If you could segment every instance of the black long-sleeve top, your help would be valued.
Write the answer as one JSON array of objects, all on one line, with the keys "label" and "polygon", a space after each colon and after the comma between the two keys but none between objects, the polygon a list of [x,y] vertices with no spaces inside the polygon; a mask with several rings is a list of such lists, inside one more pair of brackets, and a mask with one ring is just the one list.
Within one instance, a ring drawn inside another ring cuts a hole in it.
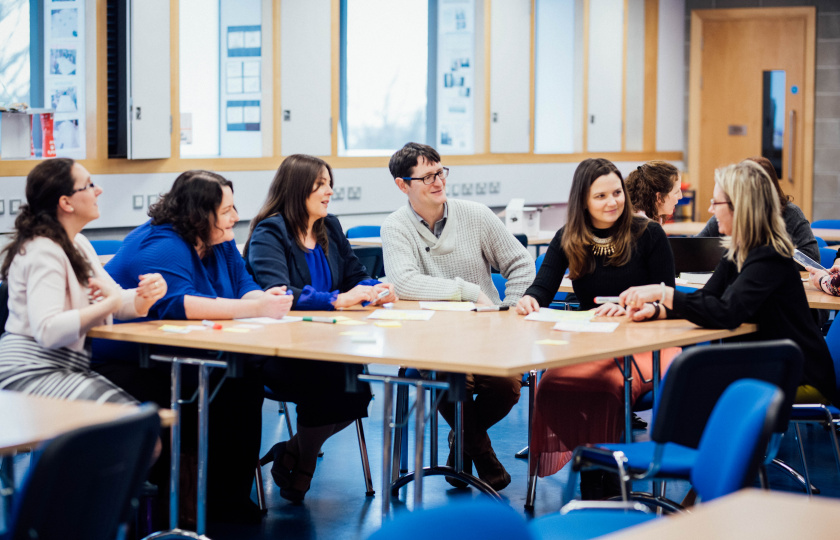
[{"label": "black long-sleeve top", "polygon": [[834,366],[826,343],[809,312],[809,308],[797,265],[792,259],[782,256],[770,246],[761,246],[751,250],[740,272],[734,262],[722,259],[712,276],[703,288],[691,293],[674,292],[672,317],[680,317],[704,327],[732,329],[745,322],[758,323],[758,332],[744,337],[745,340],[791,339],[798,344],[805,358],[803,382],[817,388],[827,399],[837,404]]},{"label": "black long-sleeve top", "polygon": [[[629,287],[642,285],[663,283],[673,287],[675,283],[675,270],[673,256],[665,233],[659,224],[642,218],[635,218],[634,227],[645,227],[633,246],[630,262],[618,267],[605,264],[608,256],[595,256],[595,267],[594,271],[573,280],[573,288],[583,310],[593,309],[596,305],[594,301],[595,296],[617,296]],[[548,306],[556,294],[569,263],[568,259],[562,248],[562,241],[565,226],[558,231],[548,247],[544,261],[535,280],[525,293],[536,299],[540,306]],[[593,229],[593,233],[600,238],[607,238],[613,233],[613,229]]]}]

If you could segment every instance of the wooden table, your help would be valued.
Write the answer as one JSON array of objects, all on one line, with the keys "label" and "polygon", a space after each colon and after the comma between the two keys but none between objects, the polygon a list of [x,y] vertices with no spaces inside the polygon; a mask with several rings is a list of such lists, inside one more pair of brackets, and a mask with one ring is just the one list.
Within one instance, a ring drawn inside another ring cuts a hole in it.
[{"label": "wooden table", "polygon": [[811,229],[815,237],[819,237],[828,242],[840,242],[840,229],[814,228]]},{"label": "wooden table", "polygon": [[[185,326],[196,323],[187,321],[152,321],[93,328],[89,333],[89,337],[242,353],[362,364],[375,363],[414,367],[438,372],[479,374],[495,376],[514,376],[533,370],[540,370],[714,340],[755,332],[755,325],[746,324],[735,330],[703,329],[685,320],[664,320],[641,324],[630,323],[624,318],[616,318],[622,323],[606,340],[603,334],[553,331],[553,323],[527,321],[513,311],[493,312],[436,312],[430,321],[405,321],[398,327],[380,327],[365,319],[373,309],[360,309],[337,312],[308,312],[307,315],[330,317],[339,314],[367,324],[351,325],[304,322],[265,325],[242,333],[224,330],[241,325],[236,321],[221,321],[222,330],[195,331],[184,335],[161,330],[162,325]],[[383,437],[383,515],[387,515],[390,489],[390,421],[393,409],[390,386],[394,378],[388,376],[383,402],[386,433]],[[402,302],[396,304],[397,309],[417,309],[418,302]],[[536,342],[547,339],[564,342],[556,344],[540,344]],[[357,341],[359,333],[371,340],[363,343]],[[416,479],[415,494],[416,499],[421,485]],[[456,460],[456,473],[461,470]],[[422,428],[416,435],[421,438]]]},{"label": "wooden table", "polygon": [[618,540],[669,540],[683,538],[697,538],[721,540],[766,539],[784,539],[807,538],[811,540],[835,540],[840,533],[840,501],[834,498],[822,497],[809,498],[804,495],[752,489],[745,489],[731,495],[694,507],[691,512],[668,516],[603,537]]},{"label": "wooden table", "polygon": [[705,226],[707,222],[670,222],[662,224],[662,226],[667,236],[694,236],[701,232]]}]

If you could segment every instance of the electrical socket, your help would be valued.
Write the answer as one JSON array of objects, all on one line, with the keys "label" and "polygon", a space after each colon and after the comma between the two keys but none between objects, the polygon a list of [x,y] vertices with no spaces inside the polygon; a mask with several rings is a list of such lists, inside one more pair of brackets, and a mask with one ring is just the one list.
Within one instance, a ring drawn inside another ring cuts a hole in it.
[{"label": "electrical socket", "polygon": [[480,183],[476,183],[475,185],[475,189],[476,195],[485,195],[487,191],[487,184],[484,182]]},{"label": "electrical socket", "polygon": [[458,184],[451,184],[448,189],[450,195],[454,197],[458,196],[460,191],[460,185]]},{"label": "electrical socket", "polygon": [[144,196],[141,194],[137,195],[133,195],[132,200],[132,208],[135,210],[142,210],[144,207]]},{"label": "electrical socket", "polygon": [[156,194],[150,194],[146,196],[147,202],[147,206],[151,206],[152,205],[157,201],[159,196]]},{"label": "electrical socket", "polygon": [[4,200],[0,200],[0,215],[6,214],[5,213],[5,202]]},{"label": "electrical socket", "polygon": [[463,184],[461,189],[462,195],[467,196],[471,196],[473,192],[473,184],[469,183],[464,183],[466,184]]},{"label": "electrical socket", "polygon": [[490,182],[489,185],[489,193],[492,194],[498,194],[500,191],[500,182]]},{"label": "electrical socket", "polygon": [[347,198],[350,200],[357,200],[361,198],[361,186],[355,187],[347,187]]},{"label": "electrical socket", "polygon": [[17,215],[19,212],[19,208],[22,202],[22,200],[18,199],[10,199],[9,202],[9,214],[12,215]]},{"label": "electrical socket", "polygon": [[333,194],[332,199],[338,201],[344,200],[345,194],[345,189],[344,187],[340,187],[335,189]]}]

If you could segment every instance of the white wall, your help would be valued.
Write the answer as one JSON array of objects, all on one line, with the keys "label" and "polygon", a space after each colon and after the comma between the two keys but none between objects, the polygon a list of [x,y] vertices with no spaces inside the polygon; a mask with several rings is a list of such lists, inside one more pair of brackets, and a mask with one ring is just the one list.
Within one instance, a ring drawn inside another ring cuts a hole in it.
[{"label": "white wall", "polygon": [[657,87],[656,151],[685,151],[685,123],[686,107],[684,90],[685,82],[685,3],[671,0],[659,0]]}]

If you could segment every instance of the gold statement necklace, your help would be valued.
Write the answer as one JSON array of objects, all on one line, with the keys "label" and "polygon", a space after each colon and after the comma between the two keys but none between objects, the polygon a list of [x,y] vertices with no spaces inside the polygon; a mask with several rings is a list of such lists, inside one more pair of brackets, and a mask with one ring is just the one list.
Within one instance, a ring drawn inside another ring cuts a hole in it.
[{"label": "gold statement necklace", "polygon": [[607,238],[600,238],[596,236],[592,237],[593,242],[591,245],[593,254],[597,256],[607,256],[611,255],[616,251],[611,236]]}]

